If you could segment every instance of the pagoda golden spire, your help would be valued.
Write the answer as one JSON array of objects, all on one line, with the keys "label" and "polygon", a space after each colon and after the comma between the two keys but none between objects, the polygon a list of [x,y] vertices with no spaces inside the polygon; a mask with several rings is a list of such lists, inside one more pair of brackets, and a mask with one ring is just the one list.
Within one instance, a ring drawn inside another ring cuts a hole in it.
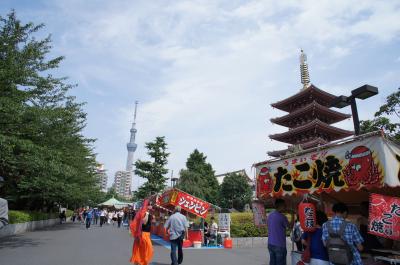
[{"label": "pagoda golden spire", "polygon": [[300,62],[300,68],[301,78],[301,82],[303,85],[303,89],[305,89],[310,86],[310,80],[308,66],[307,59],[307,55],[301,49]]}]

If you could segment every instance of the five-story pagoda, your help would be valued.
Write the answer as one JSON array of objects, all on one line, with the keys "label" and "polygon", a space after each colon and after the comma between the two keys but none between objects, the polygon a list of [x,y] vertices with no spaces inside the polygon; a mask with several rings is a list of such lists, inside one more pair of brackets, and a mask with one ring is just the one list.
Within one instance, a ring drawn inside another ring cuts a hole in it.
[{"label": "five-story pagoda", "polygon": [[270,105],[273,107],[289,113],[285,115],[277,118],[271,119],[271,122],[289,128],[289,130],[283,133],[274,134],[269,136],[271,139],[290,144],[289,149],[267,152],[271,157],[278,157],[287,154],[294,150],[302,150],[312,148],[321,145],[353,135],[353,132],[345,130],[330,125],[351,117],[351,115],[343,113],[330,109],[331,102],[336,96],[322,90],[310,83],[307,61],[306,55],[301,51],[300,61],[301,79],[303,87],[297,94]]}]

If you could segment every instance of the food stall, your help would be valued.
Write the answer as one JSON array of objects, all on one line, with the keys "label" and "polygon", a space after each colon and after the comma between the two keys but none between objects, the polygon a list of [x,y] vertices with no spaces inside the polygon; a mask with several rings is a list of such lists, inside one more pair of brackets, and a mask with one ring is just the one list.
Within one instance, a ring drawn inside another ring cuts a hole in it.
[{"label": "food stall", "polygon": [[[400,191],[400,147],[386,139],[382,133],[378,132],[360,136],[292,154],[287,156],[254,164],[256,171],[256,191],[258,200],[262,203],[272,205],[274,198],[283,198],[291,209],[297,209],[298,204],[303,201],[305,196],[316,202],[317,208],[326,212],[328,216],[332,217],[331,205],[336,202],[342,202],[348,205],[350,217],[358,214],[360,203],[370,201],[370,209],[368,225],[368,233],[373,234],[395,241],[400,241],[400,225],[399,221],[400,205],[396,204],[399,199]],[[385,258],[396,257],[397,252],[392,249],[381,249],[372,253],[377,260],[381,256]],[[292,263],[296,264],[294,256],[300,256],[292,249]],[[381,210],[374,211],[378,205],[382,206]],[[391,254],[385,256],[384,251]],[[388,202],[391,198],[392,203]]]},{"label": "food stall", "polygon": [[176,188],[172,188],[152,199],[156,210],[155,213],[157,222],[153,232],[158,235],[163,237],[167,240],[169,239],[163,226],[167,218],[176,206],[181,206],[183,214],[187,216],[191,220],[197,219],[198,223],[191,222],[188,232],[188,241],[183,243],[187,247],[192,245],[196,242],[203,242],[204,234],[204,220],[212,209],[217,207],[207,202],[189,194]]}]

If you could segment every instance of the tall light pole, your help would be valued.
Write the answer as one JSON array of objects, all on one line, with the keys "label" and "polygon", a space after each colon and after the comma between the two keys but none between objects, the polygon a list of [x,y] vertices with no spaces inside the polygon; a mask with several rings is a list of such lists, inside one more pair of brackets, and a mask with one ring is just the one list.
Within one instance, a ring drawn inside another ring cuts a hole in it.
[{"label": "tall light pole", "polygon": [[378,88],[367,84],[351,91],[351,95],[349,96],[344,96],[342,95],[337,97],[332,101],[331,106],[334,107],[341,108],[345,107],[349,105],[351,106],[353,122],[354,125],[355,135],[359,135],[360,133],[360,124],[359,120],[357,107],[356,102],[356,98],[363,100],[378,94]]}]

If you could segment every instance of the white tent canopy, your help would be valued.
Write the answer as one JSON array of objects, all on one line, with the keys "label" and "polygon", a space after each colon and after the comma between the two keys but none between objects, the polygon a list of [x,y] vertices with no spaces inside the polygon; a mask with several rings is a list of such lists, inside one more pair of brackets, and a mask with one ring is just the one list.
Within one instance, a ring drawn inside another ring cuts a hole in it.
[{"label": "white tent canopy", "polygon": [[127,202],[123,202],[119,201],[113,197],[108,200],[104,202],[99,204],[98,206],[113,207],[115,207],[117,209],[121,209],[125,207],[127,207],[132,203]]}]

